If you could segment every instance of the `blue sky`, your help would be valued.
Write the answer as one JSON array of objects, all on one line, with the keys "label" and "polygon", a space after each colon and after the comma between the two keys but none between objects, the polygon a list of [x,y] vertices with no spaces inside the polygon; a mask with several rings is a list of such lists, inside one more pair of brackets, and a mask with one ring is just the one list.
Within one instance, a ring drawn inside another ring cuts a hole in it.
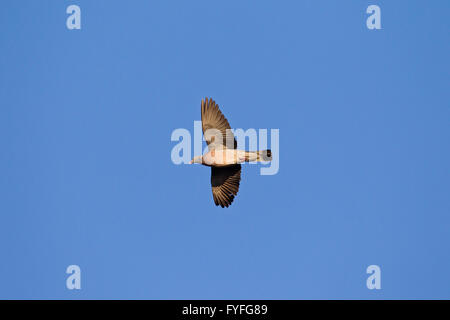
[{"label": "blue sky", "polygon": [[[359,299],[450,298],[450,179],[449,1],[68,1],[11,1],[3,1],[0,11],[0,255],[0,298],[49,299]],[[172,131],[177,128],[193,129],[193,120],[200,120],[200,100],[208,95],[218,102],[233,128],[275,128],[280,130],[280,172],[274,176],[260,176],[258,166],[244,165],[239,193],[230,209],[215,208],[210,187],[210,169],[200,166],[174,165],[170,159]],[[82,290],[67,290],[65,269],[72,264],[81,266]],[[81,7],[82,30],[66,29],[66,8],[73,3]],[[371,4],[380,5],[382,30],[367,30],[365,9]],[[381,290],[366,289],[366,268],[373,263],[381,267]]]}]

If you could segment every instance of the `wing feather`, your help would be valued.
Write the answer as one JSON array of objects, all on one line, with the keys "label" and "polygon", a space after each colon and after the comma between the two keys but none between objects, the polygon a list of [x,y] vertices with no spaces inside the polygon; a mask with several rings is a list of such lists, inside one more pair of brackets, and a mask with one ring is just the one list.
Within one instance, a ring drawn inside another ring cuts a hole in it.
[{"label": "wing feather", "polygon": [[239,190],[240,181],[241,177],[241,164],[222,167],[211,167],[211,180],[212,190],[214,202],[216,206],[227,207],[232,203]]},{"label": "wing feather", "polygon": [[210,150],[217,149],[222,149],[227,147],[233,149],[237,149],[237,143],[233,134],[230,126],[228,121],[222,113],[219,108],[215,101],[211,99],[205,98],[205,100],[202,99],[201,106],[201,112],[202,128],[203,134]]}]

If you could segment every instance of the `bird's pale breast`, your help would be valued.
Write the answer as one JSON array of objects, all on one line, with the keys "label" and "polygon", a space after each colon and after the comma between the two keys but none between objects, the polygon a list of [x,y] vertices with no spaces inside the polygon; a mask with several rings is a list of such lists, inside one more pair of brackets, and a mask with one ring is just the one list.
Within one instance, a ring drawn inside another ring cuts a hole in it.
[{"label": "bird's pale breast", "polygon": [[233,149],[223,149],[221,150],[212,150],[207,153],[203,156],[203,160],[207,165],[214,166],[223,166],[235,164],[243,162],[243,159],[245,151]]}]

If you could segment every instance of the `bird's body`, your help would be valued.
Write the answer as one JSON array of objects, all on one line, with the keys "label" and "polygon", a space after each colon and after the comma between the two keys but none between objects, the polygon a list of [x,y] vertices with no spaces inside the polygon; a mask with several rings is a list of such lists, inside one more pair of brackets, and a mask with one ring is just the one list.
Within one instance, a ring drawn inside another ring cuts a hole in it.
[{"label": "bird's body", "polygon": [[238,164],[245,162],[256,161],[260,159],[258,152],[248,152],[244,150],[230,149],[225,148],[223,149],[214,149],[208,152],[202,156],[202,164],[209,166],[226,166]]},{"label": "bird's body", "polygon": [[228,122],[219,109],[218,105],[211,99],[206,98],[201,104],[202,128],[205,139],[208,145],[209,151],[202,156],[198,156],[194,157],[191,163],[197,163],[211,167],[211,182],[214,202],[217,206],[228,207],[233,201],[238,192],[241,176],[241,163],[252,161],[271,161],[271,150],[255,151],[237,150],[237,144]]},{"label": "bird's body", "polygon": [[230,149],[223,148],[225,149],[214,149],[208,152],[202,156],[203,164],[210,166],[225,166],[238,164],[243,162],[243,158],[245,153],[246,152],[242,150]]}]

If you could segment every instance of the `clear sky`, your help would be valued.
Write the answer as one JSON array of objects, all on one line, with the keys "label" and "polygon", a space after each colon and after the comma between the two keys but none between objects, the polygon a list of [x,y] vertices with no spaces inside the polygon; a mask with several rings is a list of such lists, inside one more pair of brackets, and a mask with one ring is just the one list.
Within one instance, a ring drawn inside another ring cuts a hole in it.
[{"label": "clear sky", "polygon": [[[450,298],[450,62],[450,1],[155,1],[7,0],[0,5],[0,298],[55,299],[339,299]],[[174,165],[169,155],[176,144],[169,139],[174,128],[193,129],[193,120],[200,120],[200,100],[207,95],[215,99],[234,128],[280,129],[280,173],[262,177],[256,165],[244,165],[240,191],[230,209],[215,208],[212,198],[209,167]],[[81,30],[66,29],[66,8],[73,3],[81,7]],[[81,290],[66,289],[66,267],[73,264],[81,266]],[[373,3],[381,7],[381,30],[368,30],[366,8]],[[373,263],[381,268],[381,290],[368,290],[366,268]]]}]

